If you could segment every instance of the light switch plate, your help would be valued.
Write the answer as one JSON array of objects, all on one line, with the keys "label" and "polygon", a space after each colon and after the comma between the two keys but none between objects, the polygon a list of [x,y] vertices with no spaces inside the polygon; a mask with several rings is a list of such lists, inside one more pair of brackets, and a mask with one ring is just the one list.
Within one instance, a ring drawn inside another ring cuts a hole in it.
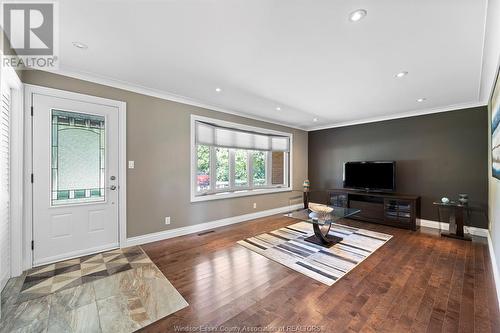
[{"label": "light switch plate", "polygon": [[135,163],[132,159],[131,161],[128,161],[128,168],[130,169],[134,169],[135,165]]},{"label": "light switch plate", "polygon": [[168,225],[170,224],[170,217],[165,217],[165,224]]}]

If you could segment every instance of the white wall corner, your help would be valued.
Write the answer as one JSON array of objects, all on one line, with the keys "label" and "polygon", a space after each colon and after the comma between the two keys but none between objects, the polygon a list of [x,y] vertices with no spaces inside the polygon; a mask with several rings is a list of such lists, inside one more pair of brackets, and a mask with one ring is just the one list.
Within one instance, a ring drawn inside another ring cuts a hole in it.
[{"label": "white wall corner", "polygon": [[485,19],[484,34],[482,56],[482,66],[480,72],[480,85],[478,93],[478,98],[480,101],[487,102],[490,98],[499,64],[500,56],[500,20],[497,18],[500,17],[500,0],[489,0],[487,3],[487,7],[485,13],[486,18]]},{"label": "white wall corner", "polygon": [[222,219],[174,229],[138,236],[128,238],[123,247],[126,247],[144,244],[181,236],[200,232],[216,228],[243,222],[255,219],[283,213],[302,208],[304,204],[297,204],[288,206],[271,209]]}]

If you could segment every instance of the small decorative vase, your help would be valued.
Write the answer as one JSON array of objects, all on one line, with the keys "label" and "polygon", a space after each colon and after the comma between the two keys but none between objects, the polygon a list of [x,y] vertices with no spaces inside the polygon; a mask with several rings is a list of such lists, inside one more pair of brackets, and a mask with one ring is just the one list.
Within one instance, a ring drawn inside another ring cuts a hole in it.
[{"label": "small decorative vase", "polygon": [[468,194],[459,194],[459,198],[458,200],[462,206],[463,204],[464,206],[468,204],[469,199],[468,198]]},{"label": "small decorative vase", "polygon": [[303,186],[304,192],[309,192],[310,188],[310,182],[307,178],[305,181],[304,179]]},{"label": "small decorative vase", "polygon": [[303,197],[304,209],[308,209],[309,207],[309,199],[310,183],[308,179],[305,179],[303,183],[303,192],[304,190]]}]

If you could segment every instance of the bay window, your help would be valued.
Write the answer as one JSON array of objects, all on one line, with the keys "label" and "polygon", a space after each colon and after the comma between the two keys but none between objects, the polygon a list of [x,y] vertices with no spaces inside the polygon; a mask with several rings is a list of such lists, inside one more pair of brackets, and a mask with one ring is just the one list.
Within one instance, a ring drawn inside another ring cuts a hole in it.
[{"label": "bay window", "polygon": [[197,116],[192,116],[192,175],[192,190],[191,197],[192,201],[199,201],[290,190],[290,160],[291,134],[263,129]]}]

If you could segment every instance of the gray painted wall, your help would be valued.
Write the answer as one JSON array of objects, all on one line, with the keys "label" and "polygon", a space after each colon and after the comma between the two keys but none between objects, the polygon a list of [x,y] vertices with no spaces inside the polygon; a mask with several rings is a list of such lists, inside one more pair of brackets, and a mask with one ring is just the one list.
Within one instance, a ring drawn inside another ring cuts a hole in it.
[{"label": "gray painted wall", "polygon": [[[194,203],[190,203],[190,115],[195,114],[255,126],[293,133],[293,186],[300,190],[303,181],[307,176],[307,132],[174,102],[45,72],[37,71],[25,71],[22,82],[123,101],[127,102],[127,160],[135,160],[135,169],[127,171],[127,233],[129,237],[192,225],[196,224],[289,205],[289,198],[298,194],[289,192]],[[171,216],[171,225],[165,225],[163,219],[167,216]],[[253,203],[257,203],[257,209],[253,209]]]},{"label": "gray painted wall", "polygon": [[320,189],[333,188],[342,188],[343,163],[347,161],[378,160],[393,160],[397,161],[396,172],[396,180],[397,192],[420,195],[422,199],[421,218],[438,221],[437,209],[431,203],[445,196],[455,200],[459,193],[468,193],[473,205],[481,206],[481,213],[473,214],[472,225],[487,229],[488,181],[487,173],[488,157],[483,153],[487,150],[488,140],[486,128],[487,124],[487,107],[468,109],[345,127],[309,132],[309,177],[312,188]]}]

